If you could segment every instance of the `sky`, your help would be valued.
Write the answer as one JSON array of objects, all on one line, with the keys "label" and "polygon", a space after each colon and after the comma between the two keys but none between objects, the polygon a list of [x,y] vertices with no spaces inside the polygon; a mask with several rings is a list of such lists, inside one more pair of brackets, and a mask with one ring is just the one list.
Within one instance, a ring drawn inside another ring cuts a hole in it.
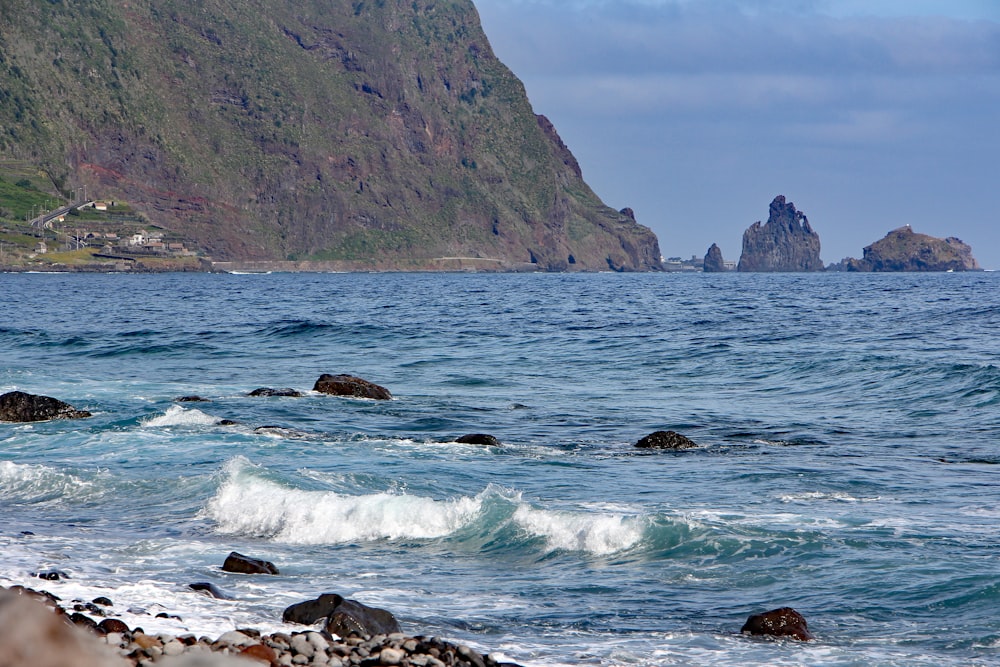
[{"label": "sky", "polygon": [[757,220],[766,221],[771,200],[779,193],[805,213],[821,240],[821,257],[826,264],[863,255],[863,248],[906,223],[916,232],[965,240],[984,269],[1000,269],[1000,0],[474,0],[495,53],[524,83],[535,112],[548,116],[580,163],[585,180],[610,207],[634,209],[638,221],[656,232],[663,256],[703,257],[711,243],[718,243],[726,260],[739,260],[744,230]]}]

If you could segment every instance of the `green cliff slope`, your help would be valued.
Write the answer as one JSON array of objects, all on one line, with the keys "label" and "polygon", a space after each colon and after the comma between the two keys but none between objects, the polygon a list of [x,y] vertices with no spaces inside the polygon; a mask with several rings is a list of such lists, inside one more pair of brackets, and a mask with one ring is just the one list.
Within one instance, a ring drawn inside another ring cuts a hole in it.
[{"label": "green cliff slope", "polygon": [[584,182],[575,160],[546,119],[533,113],[520,81],[494,57],[472,3],[466,0],[90,0],[0,0],[0,159],[27,161],[42,167],[66,196],[82,185],[102,198],[126,200],[157,224],[193,240],[218,259],[331,260],[374,269],[440,267],[442,257],[479,257],[505,269],[531,263],[544,270],[658,270],[660,252],[653,232],[603,204]]}]

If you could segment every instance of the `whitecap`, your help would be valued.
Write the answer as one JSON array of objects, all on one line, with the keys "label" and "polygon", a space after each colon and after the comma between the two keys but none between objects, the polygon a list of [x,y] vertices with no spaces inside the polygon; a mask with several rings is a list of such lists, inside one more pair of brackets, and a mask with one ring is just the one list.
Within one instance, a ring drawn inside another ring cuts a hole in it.
[{"label": "whitecap", "polygon": [[534,536],[545,538],[548,548],[554,550],[584,551],[597,555],[606,555],[626,550],[637,544],[642,538],[645,526],[641,517],[615,514],[544,510],[521,504],[512,517],[520,528]]},{"label": "whitecap", "polygon": [[218,418],[207,414],[197,409],[186,409],[180,406],[174,406],[170,407],[163,415],[150,418],[141,422],[143,426],[150,427],[189,426],[214,425],[219,421]]}]

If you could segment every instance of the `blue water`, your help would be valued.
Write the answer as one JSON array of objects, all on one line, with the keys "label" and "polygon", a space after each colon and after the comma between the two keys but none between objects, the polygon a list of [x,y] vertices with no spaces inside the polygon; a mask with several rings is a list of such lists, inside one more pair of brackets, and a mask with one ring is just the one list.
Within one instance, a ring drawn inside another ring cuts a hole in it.
[{"label": "blue water", "polygon": [[[124,620],[147,630],[217,635],[236,626],[278,630],[283,607],[328,591],[392,610],[407,632],[456,639],[526,665],[1000,665],[1000,277],[981,274],[310,275],[0,275],[0,388],[51,395],[96,414],[91,420],[0,425],[0,583],[42,586],[67,600],[107,594]],[[393,402],[330,397],[252,398],[245,394],[261,386],[307,390],[321,373],[355,373],[391,389]],[[783,605],[805,614],[816,642],[764,641],[738,635],[747,615]],[[659,428],[677,430],[700,444],[692,451],[648,453],[632,447],[639,438]],[[230,550],[272,560],[282,572],[274,577],[225,574],[218,568]],[[194,581],[211,581],[236,599],[214,600],[186,588]],[[474,431],[496,435],[499,448],[457,444],[454,438]],[[70,575],[64,582],[40,582],[29,574],[54,567]],[[211,402],[175,403],[193,393]],[[156,620],[161,610],[182,618]]]}]

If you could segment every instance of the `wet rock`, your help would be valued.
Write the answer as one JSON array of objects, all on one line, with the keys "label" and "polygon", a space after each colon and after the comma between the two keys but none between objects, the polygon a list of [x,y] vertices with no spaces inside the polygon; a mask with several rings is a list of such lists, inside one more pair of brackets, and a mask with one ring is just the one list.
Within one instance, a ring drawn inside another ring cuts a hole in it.
[{"label": "wet rock", "polygon": [[813,635],[808,631],[806,619],[797,611],[789,607],[785,607],[758,614],[751,615],[741,629],[741,633],[745,634],[784,637],[790,637],[805,641],[813,639]]},{"label": "wet rock", "polygon": [[109,607],[114,605],[109,598],[101,596],[96,598],[92,600],[92,603],[96,605],[107,606]]},{"label": "wet rock", "polygon": [[656,431],[644,437],[634,444],[638,448],[655,449],[671,449],[676,450],[697,447],[697,444],[688,438],[674,431]]},{"label": "wet rock", "polygon": [[477,433],[464,435],[456,439],[457,443],[491,446],[500,446],[501,442],[493,435]]},{"label": "wet rock", "polygon": [[280,388],[278,389],[266,387],[261,387],[250,392],[247,396],[256,397],[301,397],[303,393],[291,388]]},{"label": "wet rock", "polygon": [[91,416],[90,412],[75,409],[70,405],[52,397],[29,394],[18,390],[0,395],[0,421],[19,422],[30,422],[57,419],[69,419],[86,418]]},{"label": "wet rock", "polygon": [[209,400],[199,396],[195,395],[184,396],[178,397],[173,400],[176,402],[210,402]]},{"label": "wet rock", "polygon": [[189,588],[214,598],[228,600],[233,599],[232,597],[222,591],[213,584],[209,582],[197,582],[189,584]]},{"label": "wet rock", "polygon": [[346,599],[339,595],[327,593],[322,595],[317,599],[289,606],[283,613],[283,621],[310,625],[324,618],[328,619],[325,628],[328,633],[346,637],[353,633],[362,636],[386,635],[400,632],[400,628],[393,614],[385,610],[368,606],[354,600]]},{"label": "wet rock", "polygon": [[68,574],[63,571],[55,569],[43,571],[35,573],[31,573],[31,576],[50,581],[57,581],[70,578]]},{"label": "wet rock", "polygon": [[229,554],[222,567],[223,571],[246,574],[279,574],[278,568],[271,562],[247,556],[234,551]]},{"label": "wet rock", "polygon": [[315,384],[313,390],[318,392],[335,395],[375,399],[380,400],[388,400],[392,398],[391,394],[386,388],[355,376],[342,374],[340,375],[322,374]]},{"label": "wet rock", "polygon": [[103,634],[116,633],[129,633],[128,625],[119,619],[106,618],[97,624],[97,630]]},{"label": "wet rock", "polygon": [[228,419],[222,419],[215,423],[219,426],[234,426],[239,424],[239,422],[234,420]]}]

